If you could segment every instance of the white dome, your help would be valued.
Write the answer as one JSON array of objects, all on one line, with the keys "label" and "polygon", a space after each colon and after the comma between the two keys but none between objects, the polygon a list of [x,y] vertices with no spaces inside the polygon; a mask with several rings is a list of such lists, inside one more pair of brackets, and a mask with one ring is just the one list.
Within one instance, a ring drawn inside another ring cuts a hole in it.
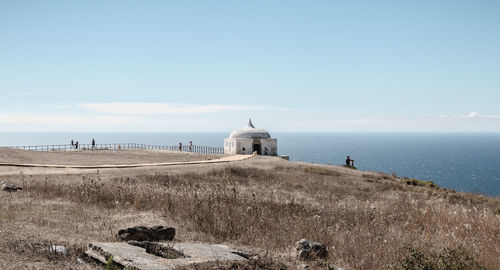
[{"label": "white dome", "polygon": [[261,129],[256,129],[253,125],[251,121],[251,119],[249,119],[249,121],[248,126],[241,129],[235,130],[230,134],[229,138],[263,138],[268,139],[266,138],[271,138],[270,134],[265,130]]}]

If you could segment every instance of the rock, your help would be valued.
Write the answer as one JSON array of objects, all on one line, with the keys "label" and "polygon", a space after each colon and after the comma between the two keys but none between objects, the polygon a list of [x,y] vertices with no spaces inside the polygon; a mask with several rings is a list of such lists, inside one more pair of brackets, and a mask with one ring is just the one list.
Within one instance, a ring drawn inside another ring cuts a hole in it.
[{"label": "rock", "polygon": [[50,247],[42,249],[44,251],[49,251],[49,252],[54,254],[69,255],[69,253],[67,249],[63,246],[51,245]]},{"label": "rock", "polygon": [[332,265],[331,268],[329,265],[330,269],[335,270],[342,270],[344,269],[336,265]]},{"label": "rock", "polygon": [[12,192],[16,192],[18,190],[22,190],[22,188],[6,182],[2,181],[0,183],[0,188],[5,191]]},{"label": "rock", "polygon": [[320,258],[325,258],[328,256],[328,252],[326,246],[322,244],[305,239],[302,239],[296,243],[296,249],[298,258],[302,260],[308,260]]},{"label": "rock", "polygon": [[128,241],[133,240],[138,241],[172,241],[175,236],[175,228],[171,227],[157,226],[150,227],[142,226],[136,226],[130,228],[119,230],[118,235],[122,241]]}]

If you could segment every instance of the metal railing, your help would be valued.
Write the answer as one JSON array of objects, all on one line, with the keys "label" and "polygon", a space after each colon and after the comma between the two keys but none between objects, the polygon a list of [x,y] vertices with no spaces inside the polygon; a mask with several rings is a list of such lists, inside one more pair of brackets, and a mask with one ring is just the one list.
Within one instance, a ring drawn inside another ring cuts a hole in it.
[{"label": "metal railing", "polygon": [[39,145],[17,146],[0,146],[0,148],[10,148],[22,150],[37,151],[66,151],[89,150],[114,150],[137,149],[163,150],[175,152],[188,152],[206,154],[224,154],[224,148],[222,147],[203,146],[195,145],[182,145],[182,148],[178,145],[173,145],[168,146],[162,145],[156,145],[132,143],[113,143],[111,144],[97,144],[93,148],[91,144],[79,144],[78,148],[74,145],[69,144],[49,145]]}]

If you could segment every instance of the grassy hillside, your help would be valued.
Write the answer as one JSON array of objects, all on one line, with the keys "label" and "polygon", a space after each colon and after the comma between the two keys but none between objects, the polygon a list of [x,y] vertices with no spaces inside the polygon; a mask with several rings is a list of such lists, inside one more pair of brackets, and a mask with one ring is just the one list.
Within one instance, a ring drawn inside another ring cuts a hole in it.
[{"label": "grassy hillside", "polygon": [[[177,239],[184,241],[198,241],[227,244],[250,253],[257,253],[260,258],[245,265],[215,265],[199,267],[238,269],[294,269],[305,264],[295,259],[294,243],[303,237],[325,244],[329,250],[329,257],[323,261],[307,262],[314,269],[325,269],[334,264],[345,269],[422,269],[426,266],[430,269],[500,269],[500,199],[445,190],[431,183],[371,172],[360,171],[342,167],[291,162],[274,158],[256,157],[248,160],[236,163],[133,170],[103,170],[98,173],[31,175],[8,175],[1,178],[25,187],[21,192],[0,194],[0,268],[18,268],[22,266],[48,268],[87,268],[76,263],[76,258],[90,241],[118,241],[116,234],[119,229],[135,225],[171,225],[177,228]],[[40,252],[40,247],[49,243],[68,246],[73,256],[67,257]]]}]

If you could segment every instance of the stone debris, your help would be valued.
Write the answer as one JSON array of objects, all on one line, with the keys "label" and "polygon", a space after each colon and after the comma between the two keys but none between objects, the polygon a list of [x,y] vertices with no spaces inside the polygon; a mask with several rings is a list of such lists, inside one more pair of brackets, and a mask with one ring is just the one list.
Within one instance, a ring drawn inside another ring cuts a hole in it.
[{"label": "stone debris", "polygon": [[66,247],[62,246],[55,245],[51,245],[50,247],[42,249],[43,251],[47,251],[54,254],[69,255],[69,253]]},{"label": "stone debris", "polygon": [[[114,263],[119,265],[119,267],[143,270],[157,270],[161,269],[170,270],[196,263],[213,262],[242,261],[247,260],[242,256],[237,254],[237,252],[224,245],[214,245],[195,243],[163,242],[159,243],[132,241],[129,243],[120,242],[112,243],[90,243],[88,250],[84,253],[89,257],[104,264],[111,256]],[[182,254],[182,256],[165,256],[160,253],[156,255],[151,252],[147,252],[146,249],[155,249],[172,254],[175,250],[175,254]]]},{"label": "stone debris", "polygon": [[328,257],[328,252],[326,246],[322,244],[305,239],[302,239],[296,243],[296,249],[298,258],[302,260],[308,260]]},{"label": "stone debris", "polygon": [[12,192],[16,192],[18,190],[22,190],[22,188],[18,186],[8,183],[4,181],[1,181],[0,184],[0,188],[5,191]]},{"label": "stone debris", "polygon": [[161,244],[157,242],[143,241],[142,242],[131,240],[133,241],[128,241],[127,243],[131,245],[141,247],[145,249],[146,253],[152,254],[156,256],[159,256],[164,258],[171,259],[185,258],[189,256],[187,256],[178,250],[175,249],[168,245],[161,245]]},{"label": "stone debris", "polygon": [[118,235],[122,241],[128,241],[132,240],[139,241],[150,241],[154,242],[159,241],[172,241],[175,236],[175,228],[171,227],[157,226],[150,227],[142,226],[136,226],[130,228],[119,230]]}]

